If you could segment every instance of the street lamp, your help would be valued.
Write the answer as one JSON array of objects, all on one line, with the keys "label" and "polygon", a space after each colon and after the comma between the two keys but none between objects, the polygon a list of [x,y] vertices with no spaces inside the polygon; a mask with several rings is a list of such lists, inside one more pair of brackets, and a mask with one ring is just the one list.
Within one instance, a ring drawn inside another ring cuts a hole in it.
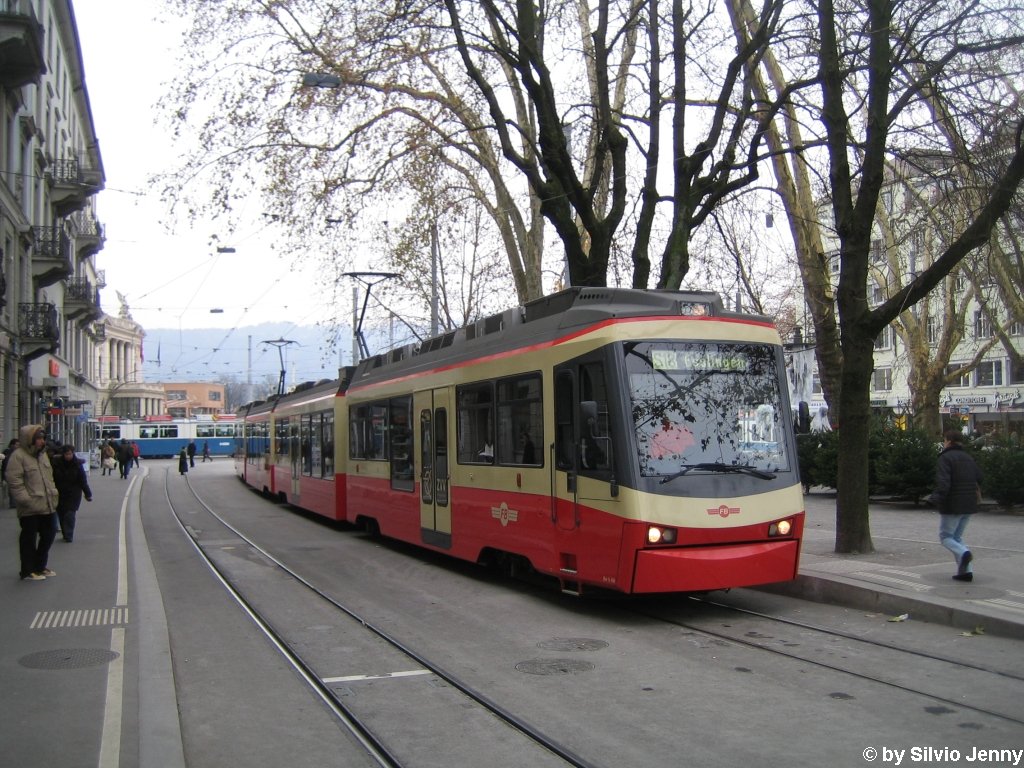
[{"label": "street lamp", "polygon": [[341,83],[341,78],[333,74],[323,73],[305,73],[302,78],[301,84],[305,87],[334,88],[340,87]]}]

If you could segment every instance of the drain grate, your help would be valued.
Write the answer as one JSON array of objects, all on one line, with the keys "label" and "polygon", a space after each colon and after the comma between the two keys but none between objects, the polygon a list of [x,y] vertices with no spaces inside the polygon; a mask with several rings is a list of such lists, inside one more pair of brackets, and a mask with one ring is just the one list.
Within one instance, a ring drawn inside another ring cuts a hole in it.
[{"label": "drain grate", "polygon": [[591,671],[594,667],[593,663],[569,659],[534,659],[524,661],[516,664],[516,670],[527,674],[540,675],[575,674]]},{"label": "drain grate", "polygon": [[594,651],[603,649],[608,647],[608,643],[600,640],[583,638],[554,638],[538,643],[537,647],[543,650],[560,652],[583,651]]},{"label": "drain grate", "polygon": [[32,669],[75,669],[91,667],[109,663],[120,655],[108,649],[81,648],[79,649],[58,649],[33,653],[19,659],[19,665]]}]

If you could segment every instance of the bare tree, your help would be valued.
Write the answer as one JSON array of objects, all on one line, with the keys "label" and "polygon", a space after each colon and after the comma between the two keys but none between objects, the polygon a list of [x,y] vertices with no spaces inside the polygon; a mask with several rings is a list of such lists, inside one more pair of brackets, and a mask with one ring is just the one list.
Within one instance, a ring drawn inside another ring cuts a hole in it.
[{"label": "bare tree", "polygon": [[[656,217],[663,214],[667,224],[660,260],[659,287],[678,287],[689,269],[689,247],[693,234],[708,218],[718,202],[757,178],[759,135],[781,102],[754,105],[747,65],[758,61],[776,30],[783,2],[768,0],[759,11],[756,25],[738,45],[714,0],[699,6],[672,0],[664,10],[658,0],[575,0],[575,11],[590,33],[578,50],[552,38],[560,27],[553,21],[567,7],[563,2],[540,4],[527,0],[445,1],[465,68],[486,103],[504,156],[524,175],[564,246],[571,281],[576,284],[605,285],[616,238],[629,210],[637,212],[631,251],[634,286],[647,287],[651,269],[650,253]],[[525,95],[537,130],[533,134],[488,77],[487,65],[497,57]],[[568,134],[589,136],[587,162],[579,162]],[[576,73],[586,78],[587,102],[579,103]],[[658,187],[660,165],[669,168],[667,190]],[[669,158],[661,155],[666,135],[672,149]],[[524,137],[535,139],[524,148]]]},{"label": "bare tree", "polygon": [[[296,259],[323,252],[328,285],[365,255],[343,231],[375,230],[374,224],[382,218],[400,222],[406,210],[423,207],[424,181],[474,196],[487,215],[488,236],[502,249],[520,302],[543,295],[544,226],[537,202],[522,184],[509,183],[508,166],[493,145],[493,137],[454,56],[442,11],[429,2],[374,3],[358,0],[341,2],[246,0],[188,2],[169,0],[191,23],[186,45],[193,53],[167,104],[167,113],[181,135],[193,138],[180,168],[163,180],[167,200],[188,213],[233,214],[258,189],[263,207],[283,229],[300,235],[284,245]],[[435,223],[442,227],[453,218],[435,209]]]},{"label": "bare tree", "polygon": [[[978,188],[975,204],[953,223],[952,236],[908,284],[874,307],[867,295],[876,218],[890,157],[902,156],[906,161],[923,147],[942,145],[942,122],[928,119],[927,97],[936,82],[952,97],[957,80],[979,78],[979,60],[990,52],[1020,44],[1019,15],[975,2],[967,6],[936,6],[931,3],[897,3],[873,0],[864,6],[838,6],[827,0],[814,6],[822,102],[821,127],[828,151],[829,197],[834,236],[838,244],[838,288],[836,292],[841,351],[836,411],[844,433],[839,454],[837,552],[861,552],[873,550],[868,517],[867,450],[873,346],[876,337],[901,313],[928,296],[971,251],[987,243],[1000,217],[1009,209],[1024,173],[1024,154],[1019,129],[1010,150],[999,159],[999,171]],[[959,105],[964,112],[972,111],[966,101]]]}]

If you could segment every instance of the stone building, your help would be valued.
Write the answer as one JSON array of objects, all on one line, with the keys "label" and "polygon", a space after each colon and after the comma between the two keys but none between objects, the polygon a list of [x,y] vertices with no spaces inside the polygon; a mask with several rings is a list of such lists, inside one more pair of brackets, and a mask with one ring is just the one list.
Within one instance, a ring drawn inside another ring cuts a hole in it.
[{"label": "stone building", "polygon": [[103,272],[96,267],[96,256],[104,245],[104,229],[95,214],[95,195],[104,188],[105,177],[85,81],[80,43],[71,2],[67,0],[4,0],[0,20],[0,404],[0,434],[13,435],[22,423],[45,422],[54,439],[73,441],[83,435],[85,417],[97,399],[97,347],[104,342],[98,291],[104,284]]}]

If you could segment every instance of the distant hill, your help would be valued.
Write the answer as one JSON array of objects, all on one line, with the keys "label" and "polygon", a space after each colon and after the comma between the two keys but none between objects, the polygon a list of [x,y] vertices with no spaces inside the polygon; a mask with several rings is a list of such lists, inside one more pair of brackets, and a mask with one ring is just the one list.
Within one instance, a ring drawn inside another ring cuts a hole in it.
[{"label": "distant hill", "polygon": [[[342,337],[335,344],[329,330],[318,326],[298,326],[283,322],[262,324],[231,329],[145,329],[143,373],[145,380],[152,383],[180,381],[220,381],[232,378],[243,382],[247,379],[251,360],[252,380],[256,383],[268,378],[276,384],[280,374],[282,355],[286,372],[286,383],[288,387],[300,382],[337,377],[340,350],[344,364],[351,364],[351,339],[347,328],[341,329]],[[278,346],[264,342],[282,339],[293,343]]]}]

